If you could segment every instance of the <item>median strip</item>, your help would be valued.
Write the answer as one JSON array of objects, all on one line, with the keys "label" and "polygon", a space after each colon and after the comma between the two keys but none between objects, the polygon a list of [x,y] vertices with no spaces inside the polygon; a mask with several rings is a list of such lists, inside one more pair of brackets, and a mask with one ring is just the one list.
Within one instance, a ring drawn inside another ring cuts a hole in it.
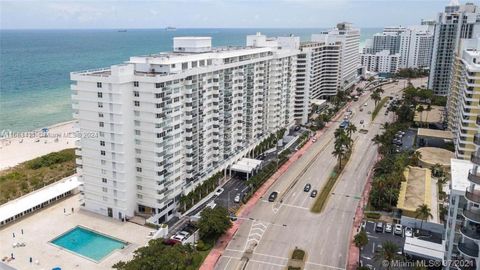
[{"label": "median strip", "polygon": [[388,101],[389,97],[384,97],[377,105],[372,113],[372,121],[373,121],[381,109],[387,101]]}]

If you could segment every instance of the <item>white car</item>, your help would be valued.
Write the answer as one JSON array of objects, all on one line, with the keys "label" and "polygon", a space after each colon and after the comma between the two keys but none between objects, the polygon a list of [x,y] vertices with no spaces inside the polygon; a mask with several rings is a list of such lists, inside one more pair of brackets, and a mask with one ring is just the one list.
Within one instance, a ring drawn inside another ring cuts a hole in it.
[{"label": "white car", "polygon": [[397,235],[402,235],[403,233],[403,226],[400,224],[395,224],[394,230],[394,234]]},{"label": "white car", "polygon": [[182,235],[176,234],[171,237],[172,240],[176,240],[181,242],[186,238]]},{"label": "white car", "polygon": [[237,203],[241,202],[240,201],[240,194],[237,194],[234,198],[234,202]]},{"label": "white car", "polygon": [[388,223],[387,223],[385,227],[385,232],[387,233],[391,233],[393,229],[393,228],[392,224]]},{"label": "white car", "polygon": [[223,193],[224,189],[223,188],[219,188],[215,191],[215,195],[218,196],[222,193]]},{"label": "white car", "polygon": [[313,144],[314,143],[318,140],[314,137],[313,139],[312,139]]},{"label": "white car", "polygon": [[413,237],[413,232],[412,228],[408,227],[406,227],[405,230],[405,237]]},{"label": "white car", "polygon": [[176,234],[179,236],[183,236],[185,240],[186,239],[190,236],[190,235],[191,234],[185,231],[181,231]]}]

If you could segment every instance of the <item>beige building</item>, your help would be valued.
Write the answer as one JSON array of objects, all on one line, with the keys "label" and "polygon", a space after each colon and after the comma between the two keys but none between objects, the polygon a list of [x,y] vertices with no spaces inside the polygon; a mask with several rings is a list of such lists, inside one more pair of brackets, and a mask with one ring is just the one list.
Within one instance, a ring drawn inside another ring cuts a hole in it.
[{"label": "beige building", "polygon": [[469,159],[475,148],[474,141],[473,143],[475,133],[479,130],[480,116],[480,41],[477,39],[462,40],[461,47],[455,62],[451,90],[447,106],[448,114],[448,124],[454,135],[455,147],[455,154],[458,159]]}]

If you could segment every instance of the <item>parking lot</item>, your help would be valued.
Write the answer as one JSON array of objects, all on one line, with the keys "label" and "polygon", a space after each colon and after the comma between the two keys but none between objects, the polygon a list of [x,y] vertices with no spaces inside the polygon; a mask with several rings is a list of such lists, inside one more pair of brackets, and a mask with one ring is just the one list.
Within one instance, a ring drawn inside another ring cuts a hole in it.
[{"label": "parking lot", "polygon": [[382,247],[382,244],[387,241],[390,241],[396,244],[399,248],[399,252],[402,252],[403,247],[405,242],[404,233],[400,236],[401,235],[394,235],[393,230],[389,233],[385,232],[385,222],[383,232],[375,232],[375,222],[370,221],[366,221],[365,228],[366,232],[368,236],[368,244],[361,250],[360,257],[360,261],[361,265],[370,267],[372,269],[383,269],[381,265],[381,260],[375,260],[374,256],[377,250]]},{"label": "parking lot", "polygon": [[[228,181],[222,186],[223,190],[221,194],[214,199],[216,204],[224,207],[228,209],[230,213],[235,213],[238,208],[240,207],[241,203],[241,199],[247,188],[246,181],[242,179],[234,177]],[[240,195],[240,202],[235,202],[234,200],[237,195]]]}]

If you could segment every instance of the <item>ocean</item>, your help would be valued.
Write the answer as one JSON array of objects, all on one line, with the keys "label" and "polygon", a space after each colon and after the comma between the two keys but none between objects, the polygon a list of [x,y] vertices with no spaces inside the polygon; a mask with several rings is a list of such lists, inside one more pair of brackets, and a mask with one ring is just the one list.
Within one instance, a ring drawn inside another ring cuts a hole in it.
[{"label": "ocean", "polygon": [[[211,36],[213,46],[244,45],[246,35],[253,34],[260,32],[269,36],[283,36],[291,34],[301,37],[302,41],[307,41],[312,33],[318,33],[326,28],[310,29],[178,29],[174,31],[166,31],[162,29],[130,29],[126,32],[120,32],[114,29],[96,30],[0,30],[0,130],[21,131],[28,131],[45,127],[62,122],[72,120],[69,72],[75,71],[105,67],[127,61],[130,56],[156,53],[171,50],[173,36]],[[379,28],[363,28],[361,34],[361,43],[374,34],[383,30]]]}]

